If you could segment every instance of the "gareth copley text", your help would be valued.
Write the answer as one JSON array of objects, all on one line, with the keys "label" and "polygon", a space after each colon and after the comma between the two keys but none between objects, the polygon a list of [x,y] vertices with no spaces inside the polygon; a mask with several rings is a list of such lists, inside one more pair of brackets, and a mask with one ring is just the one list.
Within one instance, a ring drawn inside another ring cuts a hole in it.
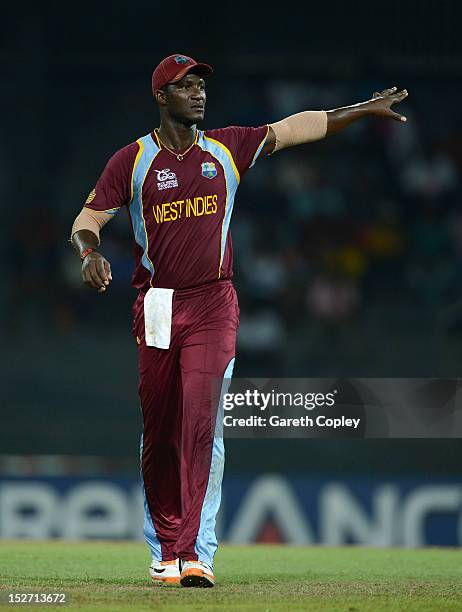
[{"label": "gareth copley text", "polygon": [[288,417],[281,417],[278,415],[273,415],[268,418],[254,415],[244,418],[236,418],[230,415],[225,415],[223,421],[224,427],[245,428],[263,428],[267,427],[288,428],[300,428],[300,427],[337,429],[338,428],[348,428],[357,429],[360,423],[360,418],[349,418],[344,416],[332,418],[323,415],[319,415],[315,418],[304,416],[298,418]]}]

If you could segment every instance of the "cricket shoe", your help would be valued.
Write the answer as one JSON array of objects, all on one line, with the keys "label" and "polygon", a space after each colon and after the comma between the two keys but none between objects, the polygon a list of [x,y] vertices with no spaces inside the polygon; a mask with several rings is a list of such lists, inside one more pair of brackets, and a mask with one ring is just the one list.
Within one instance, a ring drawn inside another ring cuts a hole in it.
[{"label": "cricket shoe", "polygon": [[201,588],[213,587],[215,582],[215,578],[212,570],[206,563],[199,561],[181,561],[181,577],[180,582],[183,587],[203,587]]},{"label": "cricket shoe", "polygon": [[178,585],[180,582],[179,560],[162,561],[154,560],[153,558],[149,571],[151,577],[154,583],[157,584]]}]

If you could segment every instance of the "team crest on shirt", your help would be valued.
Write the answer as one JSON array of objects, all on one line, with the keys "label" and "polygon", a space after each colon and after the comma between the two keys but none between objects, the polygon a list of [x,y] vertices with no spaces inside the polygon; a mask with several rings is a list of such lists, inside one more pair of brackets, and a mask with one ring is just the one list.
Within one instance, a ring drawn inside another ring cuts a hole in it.
[{"label": "team crest on shirt", "polygon": [[161,170],[153,170],[156,172],[157,176],[158,183],[157,184],[158,190],[162,190],[171,188],[178,187],[178,183],[177,178],[175,173],[166,168]]},{"label": "team crest on shirt", "polygon": [[215,166],[215,163],[211,162],[205,162],[201,164],[202,172],[201,171],[202,176],[207,177],[205,178],[211,179],[215,178],[217,174],[217,170]]}]

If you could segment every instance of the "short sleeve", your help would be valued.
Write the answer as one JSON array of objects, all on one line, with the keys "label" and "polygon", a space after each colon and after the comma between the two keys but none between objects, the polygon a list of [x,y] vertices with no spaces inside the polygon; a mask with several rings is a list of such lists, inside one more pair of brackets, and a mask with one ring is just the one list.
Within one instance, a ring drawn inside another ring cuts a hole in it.
[{"label": "short sleeve", "polygon": [[132,171],[139,145],[135,142],[119,150],[110,158],[96,184],[88,196],[83,207],[97,211],[115,214],[123,206],[129,204],[131,196],[131,179]]},{"label": "short sleeve", "polygon": [[268,124],[258,127],[252,127],[232,126],[220,129],[206,131],[204,136],[218,141],[227,147],[241,176],[250,168],[253,166],[259,156],[268,136],[269,128]]}]

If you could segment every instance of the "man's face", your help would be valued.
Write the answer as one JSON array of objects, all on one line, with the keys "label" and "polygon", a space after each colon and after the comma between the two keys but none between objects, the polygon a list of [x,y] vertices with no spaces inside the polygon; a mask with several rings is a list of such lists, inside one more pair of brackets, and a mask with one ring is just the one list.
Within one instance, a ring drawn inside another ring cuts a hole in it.
[{"label": "man's face", "polygon": [[157,100],[160,104],[164,103],[168,109],[170,115],[174,118],[184,123],[190,124],[194,124],[204,119],[206,98],[205,87],[205,80],[199,75],[189,73],[176,83],[167,85],[164,91],[166,92],[162,98]]}]

